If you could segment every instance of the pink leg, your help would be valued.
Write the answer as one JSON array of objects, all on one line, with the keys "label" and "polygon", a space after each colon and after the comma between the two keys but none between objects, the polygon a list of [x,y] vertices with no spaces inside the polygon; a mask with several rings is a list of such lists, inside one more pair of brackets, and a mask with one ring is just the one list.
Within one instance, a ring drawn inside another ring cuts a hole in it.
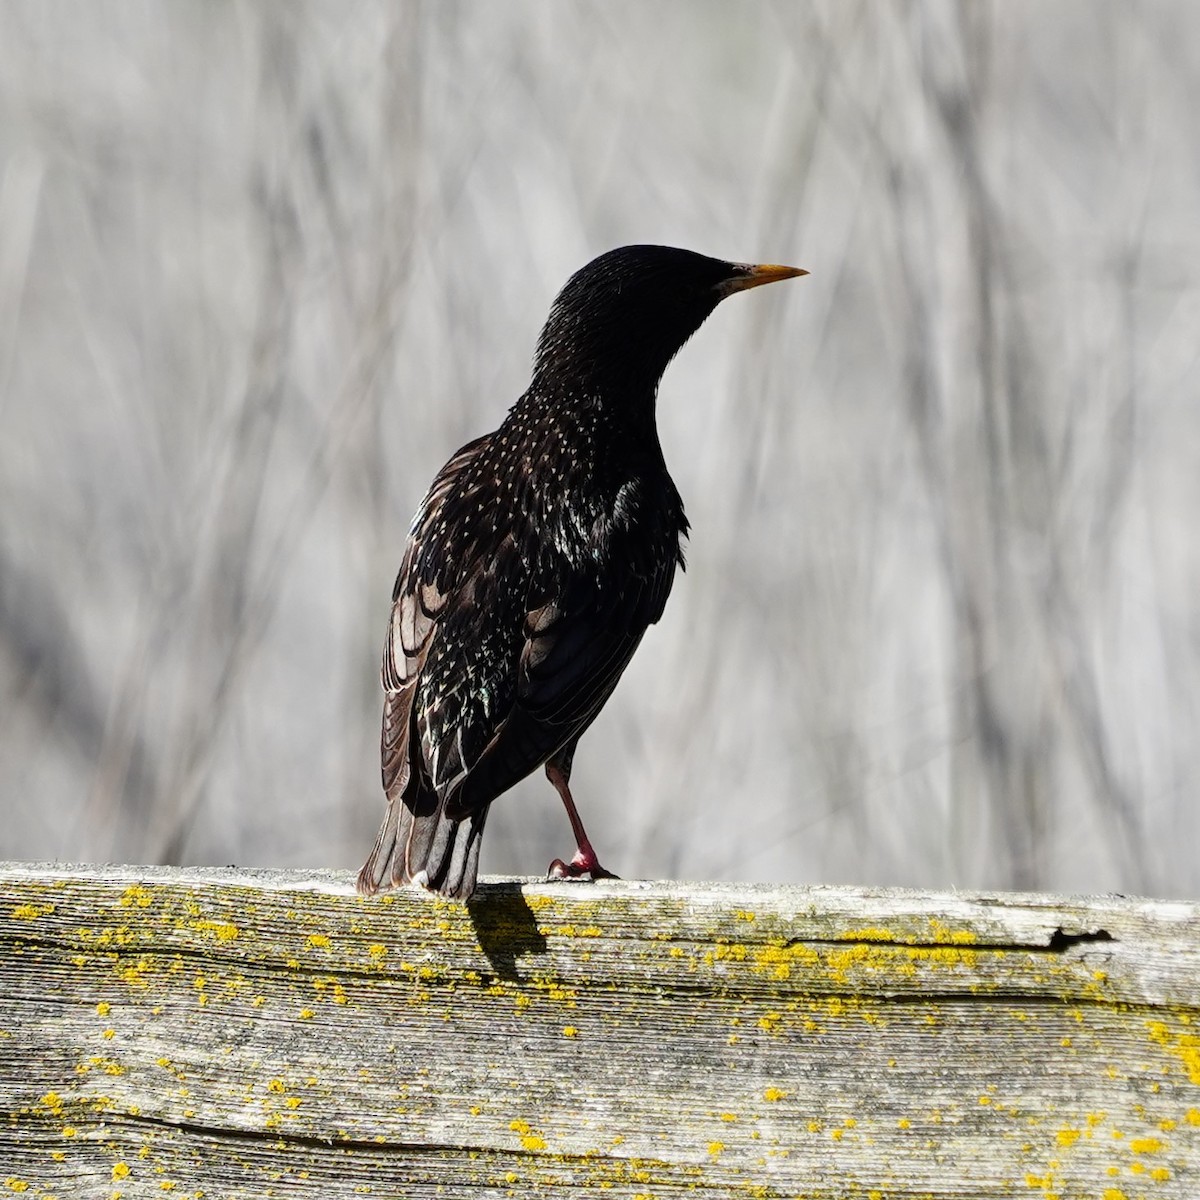
[{"label": "pink leg", "polygon": [[569,863],[557,858],[550,865],[547,877],[556,879],[577,878],[587,874],[592,880],[618,877],[602,867],[589,840],[570,793],[567,775],[556,765],[547,762],[545,769],[547,777],[558,792],[566,810],[577,845],[577,851]]}]

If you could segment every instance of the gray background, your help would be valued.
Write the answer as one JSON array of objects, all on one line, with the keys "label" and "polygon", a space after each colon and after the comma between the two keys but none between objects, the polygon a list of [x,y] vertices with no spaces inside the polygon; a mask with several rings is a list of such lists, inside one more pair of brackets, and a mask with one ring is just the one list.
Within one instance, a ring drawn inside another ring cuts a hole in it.
[{"label": "gray background", "polygon": [[[604,862],[623,875],[1139,891],[1170,895],[1200,892],[1199,408],[1200,6],[1188,3],[244,3],[35,3],[0,9],[0,857],[358,867],[379,822],[377,665],[391,585],[412,511],[450,451],[497,422],[525,385],[535,337],[557,287],[592,255],[627,241],[662,241],[729,258],[795,262],[813,275],[737,298],[719,310],[666,374],[659,407],[662,441],[694,526],[687,574],[577,758],[575,791]],[[539,775],[495,806],[482,869],[533,874],[571,844],[556,796]]]}]

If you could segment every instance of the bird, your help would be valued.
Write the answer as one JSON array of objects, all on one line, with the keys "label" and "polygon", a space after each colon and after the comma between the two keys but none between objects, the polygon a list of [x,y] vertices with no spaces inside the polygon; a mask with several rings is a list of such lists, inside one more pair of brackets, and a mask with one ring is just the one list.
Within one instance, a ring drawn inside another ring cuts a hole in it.
[{"label": "bird", "polygon": [[616,878],[602,866],[582,824],[569,787],[576,745],[609,697],[648,627],[661,619],[689,530],[682,500],[666,466],[656,427],[656,395],[666,366],[724,298],[747,289],[807,274],[800,268],[730,262],[671,246],[627,245],[604,253],[573,274],[555,299],[536,345],[531,382],[496,430],[466,444],[440,469],[413,519],[395,585],[383,652],[381,764],[387,811],[356,885],[366,895],[408,883],[462,901],[475,892],[482,834],[491,803],[541,766],[564,804],[576,842],[574,857],[550,863],[549,878]]}]

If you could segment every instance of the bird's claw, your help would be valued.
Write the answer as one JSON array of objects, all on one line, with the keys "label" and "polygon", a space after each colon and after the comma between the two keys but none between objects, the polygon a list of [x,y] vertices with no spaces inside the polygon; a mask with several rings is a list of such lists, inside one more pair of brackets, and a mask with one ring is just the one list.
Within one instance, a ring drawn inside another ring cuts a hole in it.
[{"label": "bird's claw", "polygon": [[617,875],[603,868],[595,856],[578,852],[569,863],[556,858],[548,867],[547,880],[579,879],[586,876],[594,881],[602,879],[620,879]]}]

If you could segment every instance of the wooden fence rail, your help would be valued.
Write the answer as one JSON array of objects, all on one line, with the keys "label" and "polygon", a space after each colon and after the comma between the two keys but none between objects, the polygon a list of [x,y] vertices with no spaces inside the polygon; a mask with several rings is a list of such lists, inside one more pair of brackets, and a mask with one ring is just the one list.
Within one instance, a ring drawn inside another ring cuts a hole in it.
[{"label": "wooden fence rail", "polygon": [[679,883],[486,881],[468,907],[409,891],[363,900],[342,873],[0,864],[0,1197],[491,1197],[953,1197],[1115,1200],[1200,1197],[1200,910],[1193,904],[1124,899]]}]

